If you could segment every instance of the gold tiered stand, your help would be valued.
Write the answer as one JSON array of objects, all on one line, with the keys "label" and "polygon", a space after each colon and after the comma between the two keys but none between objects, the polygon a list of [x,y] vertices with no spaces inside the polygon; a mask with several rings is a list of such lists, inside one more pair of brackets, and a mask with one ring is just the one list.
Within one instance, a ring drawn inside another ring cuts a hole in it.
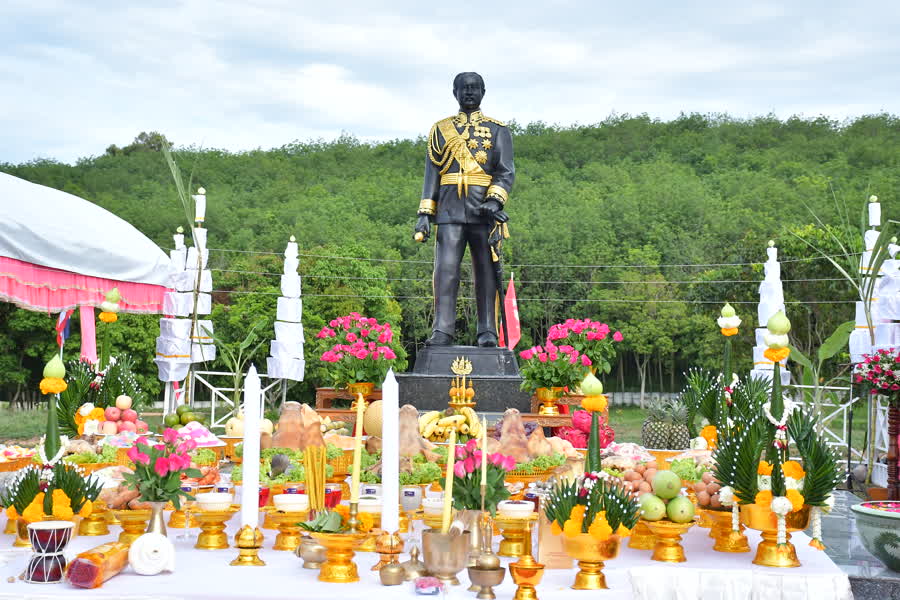
[{"label": "gold tiered stand", "polygon": [[174,529],[197,528],[199,524],[196,518],[196,511],[191,511],[189,515],[183,510],[179,509],[177,510],[173,510],[167,525],[169,527]]},{"label": "gold tiered stand", "polygon": [[654,549],[656,543],[656,539],[653,533],[647,525],[645,521],[639,520],[637,524],[632,531],[627,547],[640,550],[650,550]]},{"label": "gold tiered stand", "polygon": [[240,509],[240,505],[235,504],[225,511],[201,511],[197,513],[197,520],[201,529],[198,539],[194,547],[203,550],[217,550],[229,548],[228,537],[225,531],[227,521]]},{"label": "gold tiered stand", "polygon": [[686,558],[683,547],[681,545],[681,536],[685,534],[695,523],[693,520],[686,523],[677,523],[670,521],[661,521],[649,521],[647,524],[656,539],[652,560],[663,562],[685,562]]},{"label": "gold tiered stand", "polygon": [[710,531],[710,535],[715,541],[713,548],[716,551],[727,553],[742,553],[751,551],[746,537],[743,533],[744,529],[744,525],[739,525],[739,531],[735,532],[732,528],[732,514],[731,510],[726,511],[702,510],[701,519],[704,514],[712,524]]},{"label": "gold tiered stand", "polygon": [[144,534],[151,515],[151,509],[138,509],[136,510],[125,509],[112,511],[117,519],[121,523],[122,531],[118,538],[119,542],[129,545],[134,542],[137,538]]},{"label": "gold tiered stand", "polygon": [[573,537],[563,536],[566,553],[578,561],[579,571],[576,576],[572,589],[579,590],[595,590],[608,589],[605,576],[602,571],[605,561],[617,558],[621,545],[621,538],[617,535],[610,536],[607,540],[601,541],[595,539],[590,533],[582,533]]},{"label": "gold tiered stand", "polygon": [[78,534],[84,536],[100,536],[109,534],[109,528],[107,520],[107,514],[108,510],[105,503],[98,500],[93,503],[91,513],[80,522],[78,529]]},{"label": "gold tiered stand", "polygon": [[530,524],[538,518],[537,513],[532,513],[529,517],[521,518],[515,518],[505,517],[498,515],[494,520],[495,525],[500,529],[503,538],[499,547],[498,555],[506,557],[520,557],[524,556],[530,546],[530,540],[526,539],[527,534],[530,530]]},{"label": "gold tiered stand", "polygon": [[309,511],[293,512],[271,511],[272,522],[276,523],[279,532],[276,538],[273,546],[273,550],[280,551],[295,551],[299,545],[302,539],[300,523],[307,520]]},{"label": "gold tiered stand", "polygon": [[334,583],[351,583],[359,581],[358,569],[353,561],[354,551],[369,534],[333,533],[325,533],[313,532],[310,534],[326,548],[326,562],[322,565],[318,579],[323,582]]},{"label": "gold tiered stand", "polygon": [[809,524],[811,506],[804,506],[801,510],[789,513],[785,518],[786,538],[787,542],[783,545],[777,544],[777,518],[770,508],[754,504],[741,505],[741,520],[747,527],[760,531],[762,539],[758,545],[753,564],[771,567],[797,567],[802,566],[796,554],[796,549],[790,541],[791,532],[803,531]]},{"label": "gold tiered stand", "polygon": [[512,579],[517,585],[517,589],[512,600],[537,600],[536,586],[540,583],[544,572],[544,565],[536,562],[532,556],[531,545],[531,520],[525,520],[526,526],[525,544],[524,553],[517,562],[509,564],[509,569]]}]

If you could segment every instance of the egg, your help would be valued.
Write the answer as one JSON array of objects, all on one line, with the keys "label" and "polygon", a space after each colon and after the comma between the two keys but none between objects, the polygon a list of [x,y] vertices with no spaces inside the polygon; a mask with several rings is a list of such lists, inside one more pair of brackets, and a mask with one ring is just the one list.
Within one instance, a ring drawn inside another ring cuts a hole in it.
[{"label": "egg", "polygon": [[656,460],[652,460],[647,463],[646,462],[646,467],[648,470],[651,469],[656,470],[658,469],[658,465]]},{"label": "egg", "polygon": [[642,465],[638,465],[635,467],[635,471],[640,474],[644,474],[646,469],[646,467],[645,466],[641,464]]},{"label": "egg", "polygon": [[652,491],[652,487],[650,483],[646,481],[643,481],[639,483],[638,487],[638,491],[642,493],[650,492]]},{"label": "egg", "polygon": [[707,491],[712,495],[717,493],[721,488],[721,486],[719,483],[713,482],[714,483],[710,483],[707,487]]},{"label": "egg", "polygon": [[714,508],[718,508],[722,506],[721,503],[718,493],[710,498],[710,506]]},{"label": "egg", "polygon": [[705,483],[709,484],[709,483],[713,482],[714,477],[712,473],[708,471],[703,473],[702,477],[702,481]]},{"label": "egg", "polygon": [[706,483],[702,482],[704,481],[698,481],[700,482],[696,482],[693,486],[694,492],[698,493],[706,491],[707,487]]},{"label": "egg", "polygon": [[645,470],[644,475],[644,479],[648,481],[652,481],[658,470],[649,468]]},{"label": "egg", "polygon": [[706,506],[710,504],[710,497],[709,493],[705,491],[697,492],[697,499],[698,503],[702,506]]}]

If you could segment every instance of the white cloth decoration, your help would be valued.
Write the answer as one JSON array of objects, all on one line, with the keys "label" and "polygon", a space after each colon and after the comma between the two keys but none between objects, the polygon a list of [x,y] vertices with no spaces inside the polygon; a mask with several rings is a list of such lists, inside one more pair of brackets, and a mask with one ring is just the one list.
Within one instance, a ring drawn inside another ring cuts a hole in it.
[{"label": "white cloth decoration", "polygon": [[171,359],[157,358],[153,361],[157,364],[158,370],[158,378],[164,382],[179,382],[184,380],[191,364],[189,359],[179,360]]},{"label": "white cloth decoration", "polygon": [[741,320],[739,316],[735,315],[731,317],[718,317],[717,320],[718,326],[723,329],[737,328],[741,325]]},{"label": "white cloth decoration", "polygon": [[281,276],[281,288],[282,296],[290,298],[300,298],[302,289],[300,276],[296,273],[291,274],[285,274]]},{"label": "white cloth decoration", "polygon": [[275,337],[270,346],[270,357],[266,360],[269,377],[302,381],[305,374],[305,361],[303,357],[304,338],[302,320],[301,280],[297,270],[299,266],[298,245],[292,236],[286,247],[281,284],[282,295],[277,301],[275,328]]},{"label": "white cloth decoration", "polygon": [[209,256],[209,250],[205,249],[199,255],[200,259],[198,264],[198,249],[192,246],[188,250],[186,262],[186,267],[194,269],[200,268],[205,269],[207,268]]},{"label": "white cloth decoration", "polygon": [[213,344],[203,344],[191,343],[191,362],[195,363],[213,361],[216,357],[216,346]]},{"label": "white cloth decoration", "polygon": [[276,319],[280,321],[299,323],[302,317],[302,300],[298,298],[279,297],[277,300]]},{"label": "white cloth decoration", "polygon": [[160,358],[185,358],[189,357],[191,352],[189,339],[170,338],[158,337],[156,340],[156,356]]},{"label": "white cloth decoration", "polygon": [[178,338],[185,339],[189,337],[191,328],[191,320],[171,318],[162,318],[160,321],[160,337],[171,338]]},{"label": "white cloth decoration", "polygon": [[764,336],[764,341],[767,346],[771,348],[781,348],[786,347],[789,343],[789,339],[787,334],[777,334],[766,333]]},{"label": "white cloth decoration", "polygon": [[171,572],[175,571],[175,550],[174,545],[167,537],[157,533],[145,533],[132,542],[128,554],[129,564],[137,574],[150,576],[159,574],[164,571]]},{"label": "white cloth decoration", "polygon": [[801,491],[805,482],[805,477],[798,480],[791,477],[785,477],[785,488],[788,490],[793,489]]}]

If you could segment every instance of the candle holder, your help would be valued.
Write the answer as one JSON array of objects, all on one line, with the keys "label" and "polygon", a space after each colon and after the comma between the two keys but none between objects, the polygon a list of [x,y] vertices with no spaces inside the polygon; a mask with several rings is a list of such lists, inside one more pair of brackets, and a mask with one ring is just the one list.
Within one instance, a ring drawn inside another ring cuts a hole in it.
[{"label": "candle holder", "polygon": [[510,574],[517,585],[517,589],[512,600],[537,600],[536,585],[540,584],[544,571],[544,565],[536,562],[532,556],[531,549],[531,523],[529,519],[526,523],[525,552],[521,558],[516,562],[509,565]]},{"label": "candle holder", "polygon": [[645,521],[639,520],[633,530],[627,547],[640,550],[650,550],[654,549],[656,543],[656,539],[653,533],[647,525]]},{"label": "candle holder", "polygon": [[313,532],[312,536],[326,548],[326,562],[322,565],[318,579],[323,582],[334,583],[351,583],[359,581],[357,565],[353,561],[354,551],[363,541],[367,534],[359,533],[325,533]]},{"label": "candle holder", "polygon": [[107,518],[108,509],[105,503],[98,500],[93,503],[91,513],[80,522],[78,529],[78,535],[83,536],[100,536],[110,534]]},{"label": "candle holder", "polygon": [[278,551],[295,551],[301,541],[301,528],[298,524],[308,519],[308,511],[298,512],[293,512],[271,511],[272,520],[276,523],[279,532],[276,538],[272,549]]},{"label": "candle holder", "polygon": [[235,545],[239,550],[239,554],[237,558],[230,562],[230,566],[264,566],[265,562],[260,559],[258,554],[263,542],[263,534],[259,528],[248,525],[244,525],[235,536]]},{"label": "candle holder", "polygon": [[402,551],[403,543],[399,536],[399,531],[391,533],[383,531],[375,537],[375,551],[380,554],[380,561],[371,568],[372,571],[380,571],[385,565],[398,563],[397,558]]},{"label": "candle holder", "polygon": [[683,535],[695,524],[693,520],[686,523],[677,523],[669,521],[654,521],[646,523],[656,538],[656,543],[652,557],[652,560],[663,562],[685,562],[686,558],[684,550],[680,543]]},{"label": "candle holder", "polygon": [[537,519],[537,513],[532,513],[528,517],[520,518],[505,517],[498,515],[494,522],[500,529],[503,538],[500,544],[498,554],[501,556],[518,558],[524,556],[526,552],[526,535],[530,528],[531,522]]},{"label": "candle holder", "polygon": [[112,511],[121,524],[122,530],[118,538],[118,542],[129,545],[134,542],[137,538],[144,534],[151,515],[151,509],[141,509],[135,510],[125,509]]},{"label": "candle holder", "polygon": [[195,512],[190,512],[190,515],[186,514],[184,510],[180,509],[178,510],[173,510],[167,525],[169,528],[178,529],[190,529],[197,528],[199,525]]},{"label": "candle holder", "polygon": [[356,534],[359,528],[358,511],[358,501],[352,501],[349,503],[349,507],[348,524],[350,533]]},{"label": "candle holder", "polygon": [[232,505],[228,510],[222,511],[201,511],[197,514],[197,518],[201,531],[194,547],[203,550],[215,550],[228,549],[229,547],[227,534],[225,532],[227,521],[240,509],[239,505]]}]

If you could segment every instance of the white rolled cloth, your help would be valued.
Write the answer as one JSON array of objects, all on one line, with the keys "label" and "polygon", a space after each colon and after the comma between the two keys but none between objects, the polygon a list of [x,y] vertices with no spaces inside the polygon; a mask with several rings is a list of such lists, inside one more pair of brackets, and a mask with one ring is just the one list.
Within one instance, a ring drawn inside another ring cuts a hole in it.
[{"label": "white rolled cloth", "polygon": [[140,575],[156,575],[164,571],[173,572],[175,568],[175,549],[173,543],[164,535],[157,533],[145,533],[139,537],[132,543],[128,553],[129,563],[136,573]]}]

